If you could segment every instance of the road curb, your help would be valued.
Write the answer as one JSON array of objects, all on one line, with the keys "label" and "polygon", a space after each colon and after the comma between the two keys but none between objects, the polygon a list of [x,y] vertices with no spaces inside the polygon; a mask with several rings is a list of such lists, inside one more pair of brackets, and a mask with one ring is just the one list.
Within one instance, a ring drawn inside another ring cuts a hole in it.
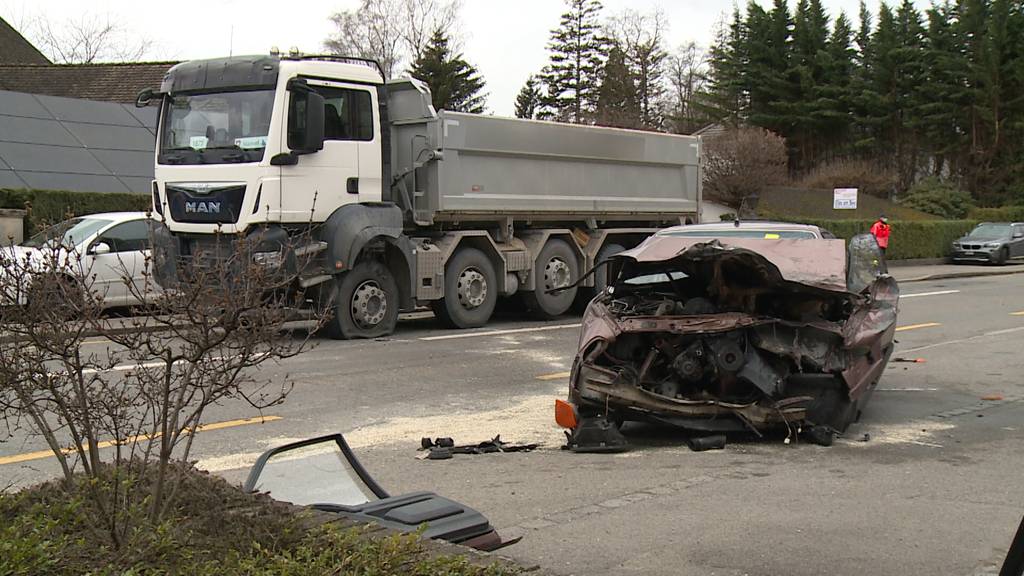
[{"label": "road curb", "polygon": [[[102,330],[88,330],[83,333],[83,338],[88,338],[109,335],[117,335],[137,333],[158,332],[170,330],[173,326],[165,324],[157,324],[155,325],[145,325],[110,327]],[[0,343],[7,343],[23,341],[28,341],[30,338],[13,336],[6,334],[0,334]]]},{"label": "road curb", "polygon": [[1020,274],[1024,273],[1024,268],[1014,269],[983,271],[945,272],[904,279],[896,279],[900,283],[918,282],[945,279],[993,276]]}]

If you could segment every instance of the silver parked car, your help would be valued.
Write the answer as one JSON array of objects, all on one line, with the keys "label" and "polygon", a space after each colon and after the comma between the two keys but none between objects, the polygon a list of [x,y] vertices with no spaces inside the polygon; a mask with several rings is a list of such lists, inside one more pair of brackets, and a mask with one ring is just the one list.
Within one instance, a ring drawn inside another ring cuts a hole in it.
[{"label": "silver parked car", "polygon": [[1024,223],[1014,223],[984,222],[979,224],[965,236],[953,242],[951,259],[955,262],[970,261],[990,262],[994,264],[1003,264],[1012,259],[1019,259],[1024,258]]},{"label": "silver parked car", "polygon": [[674,226],[660,230],[656,235],[661,236],[686,237],[702,237],[722,239],[735,238],[788,239],[835,239],[834,235],[827,230],[817,226],[784,222],[762,221],[725,221],[721,222]]},{"label": "silver parked car", "polygon": [[[145,282],[150,250],[149,220],[144,212],[118,212],[97,214],[72,218],[48,228],[20,244],[4,249],[11,256],[26,259],[33,267],[43,269],[56,256],[60,266],[74,266],[77,275],[86,279],[87,288],[99,298],[105,308],[135,305],[141,303],[136,294],[148,299],[158,288],[151,282]],[[133,291],[125,280],[129,278],[134,286]]]}]

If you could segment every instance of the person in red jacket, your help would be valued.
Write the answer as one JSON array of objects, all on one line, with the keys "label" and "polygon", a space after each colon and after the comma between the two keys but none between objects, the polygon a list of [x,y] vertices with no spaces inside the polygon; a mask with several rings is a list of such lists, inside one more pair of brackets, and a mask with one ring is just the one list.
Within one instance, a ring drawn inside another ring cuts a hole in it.
[{"label": "person in red jacket", "polygon": [[870,233],[874,236],[879,247],[884,255],[888,246],[891,229],[886,216],[882,215],[870,228]]}]

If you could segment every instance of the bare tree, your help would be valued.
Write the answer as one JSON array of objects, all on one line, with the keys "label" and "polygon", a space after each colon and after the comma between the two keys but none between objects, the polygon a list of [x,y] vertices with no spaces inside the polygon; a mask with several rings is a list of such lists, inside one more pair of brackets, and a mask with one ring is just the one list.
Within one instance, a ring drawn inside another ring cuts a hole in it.
[{"label": "bare tree", "polygon": [[646,15],[635,10],[628,9],[610,20],[607,26],[607,33],[623,51],[628,65],[635,79],[640,121],[645,128],[661,128],[662,119],[658,111],[658,105],[664,92],[665,61],[667,56],[664,46],[664,38],[667,33],[667,20],[660,8]]},{"label": "bare tree", "polygon": [[731,130],[706,138],[703,159],[704,192],[710,198],[736,208],[742,208],[746,200],[754,198],[767,187],[784,183],[787,179],[787,158],[785,142],[781,136],[759,128],[744,127]]},{"label": "bare tree", "polygon": [[705,122],[705,118],[696,104],[698,96],[704,91],[706,84],[707,64],[706,53],[695,43],[691,41],[681,46],[673,53],[669,54],[667,61],[667,77],[669,89],[665,101],[665,115],[671,131],[683,134],[688,134],[702,127]]},{"label": "bare tree", "polygon": [[142,60],[151,50],[153,45],[152,41],[130,33],[123,24],[107,16],[85,15],[78,19],[67,19],[56,25],[53,21],[41,15],[34,18],[34,24],[29,27],[29,34],[42,51],[48,55],[53,62],[68,64],[86,64],[100,62],[132,62]]},{"label": "bare tree", "polygon": [[337,30],[324,43],[326,49],[333,53],[374,59],[381,63],[386,75],[390,78],[406,68],[408,64],[418,57],[435,31],[441,31],[451,38],[458,18],[460,0],[362,0],[358,8],[336,13],[330,17]]},{"label": "bare tree", "polygon": [[[132,529],[132,517],[124,512],[146,506],[149,521],[159,521],[174,503],[184,468],[172,464],[176,460],[188,461],[196,432],[200,430],[208,407],[228,401],[244,402],[258,412],[283,401],[291,388],[289,381],[261,376],[258,367],[300,354],[321,320],[314,319],[311,332],[299,338],[284,330],[291,317],[290,299],[303,297],[287,291],[301,262],[290,268],[269,269],[253,262],[251,242],[225,238],[217,245],[192,255],[192,264],[156,260],[153,264],[181,271],[180,281],[167,290],[157,290],[148,272],[141,286],[126,273],[123,279],[131,293],[143,300],[141,316],[132,317],[116,330],[101,316],[101,298],[83,258],[56,237],[32,254],[0,250],[0,418],[10,430],[42,437],[58,461],[68,486],[79,469],[94,482],[93,498],[102,517],[93,519],[120,547]],[[83,346],[86,337],[100,335],[112,343],[104,350]],[[150,491],[135,490],[135,478],[152,478]],[[112,454],[104,455],[103,447],[113,448]]]}]

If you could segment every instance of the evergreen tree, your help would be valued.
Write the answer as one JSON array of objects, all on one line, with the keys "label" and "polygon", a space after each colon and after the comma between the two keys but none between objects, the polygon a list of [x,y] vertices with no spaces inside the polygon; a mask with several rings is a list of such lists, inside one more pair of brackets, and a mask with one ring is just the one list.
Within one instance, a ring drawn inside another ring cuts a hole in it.
[{"label": "evergreen tree", "polygon": [[430,40],[414,63],[410,73],[413,77],[423,81],[431,88],[433,106],[438,110],[442,109],[462,112],[483,113],[485,105],[485,97],[481,92],[485,84],[477,69],[465,61],[462,54],[453,54],[449,46],[449,39],[443,31],[439,30],[432,35]]},{"label": "evergreen tree", "polygon": [[706,92],[694,102],[701,112],[709,117],[730,125],[738,125],[745,117],[747,110],[747,97],[744,73],[746,64],[744,50],[744,24],[739,10],[735,10],[729,24],[719,23],[716,33],[716,38],[709,50],[709,71]]},{"label": "evergreen tree", "polygon": [[598,0],[565,0],[569,10],[561,16],[559,27],[551,31],[551,38],[548,46],[550,62],[542,71],[541,78],[545,88],[544,106],[559,120],[575,123],[588,122],[595,108],[598,97],[605,42],[600,33],[599,17],[602,6]]},{"label": "evergreen tree", "polygon": [[515,103],[515,117],[520,118],[533,119],[538,117],[543,97],[543,93],[538,81],[534,75],[530,75],[518,94]]},{"label": "evergreen tree", "polygon": [[601,85],[599,89],[595,120],[598,125],[625,128],[637,128],[645,125],[643,121],[638,88],[633,72],[628,65],[625,51],[618,44],[614,44],[610,50],[603,71]]}]

